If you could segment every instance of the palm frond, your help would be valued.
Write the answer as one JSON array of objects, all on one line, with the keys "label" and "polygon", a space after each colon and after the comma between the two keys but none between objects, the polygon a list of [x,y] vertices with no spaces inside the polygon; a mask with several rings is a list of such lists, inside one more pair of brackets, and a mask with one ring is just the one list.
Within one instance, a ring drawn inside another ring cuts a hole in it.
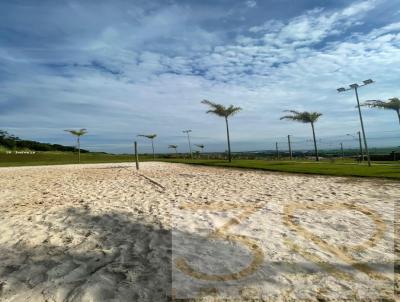
[{"label": "palm frond", "polygon": [[77,136],[81,136],[87,133],[87,129],[83,128],[82,128],[78,130],[70,129],[63,130],[70,133],[73,135]]},{"label": "palm frond", "polygon": [[200,102],[203,104],[205,104],[210,106],[211,107],[215,107],[219,105],[215,103],[205,99]]},{"label": "palm frond", "polygon": [[310,116],[311,121],[315,122],[315,121],[319,120],[317,119],[323,115],[324,114],[317,112],[312,112],[311,111]]},{"label": "palm frond", "polygon": [[368,100],[362,104],[362,106],[366,106],[372,108],[384,109],[389,110],[394,110],[399,111],[400,109],[400,99],[396,97],[392,98],[391,98],[386,101],[380,100]]},{"label": "palm frond", "polygon": [[241,111],[243,109],[240,107],[236,107],[232,105],[231,105],[227,108],[226,113],[227,111],[227,116],[232,116]]},{"label": "palm frond", "polygon": [[280,119],[283,120],[285,119],[290,120],[296,121],[304,123],[313,123],[317,121],[320,116],[322,116],[322,113],[316,112],[306,112],[308,111],[301,112],[294,110],[286,110],[283,112],[289,112],[293,114],[289,115],[286,115],[281,117]]},{"label": "palm frond", "polygon": [[300,112],[295,110],[285,110],[282,112],[286,112],[291,113],[296,115],[300,114]]},{"label": "palm frond", "polygon": [[179,146],[175,145],[169,145],[168,148],[172,148],[175,149]]},{"label": "palm frond", "polygon": [[280,117],[280,120],[286,120],[284,119],[291,120],[296,120],[297,118],[296,116],[292,115],[287,115]]},{"label": "palm frond", "polygon": [[232,116],[238,112],[242,110],[242,108],[231,105],[228,107],[223,106],[225,105],[215,103],[208,100],[203,100],[201,103],[208,105],[210,107],[212,107],[205,113],[210,113],[214,114],[218,116],[228,118],[226,117]]},{"label": "palm frond", "polygon": [[158,136],[156,135],[158,134],[146,134],[148,135],[144,134],[140,134],[136,136],[141,137],[145,137],[149,139],[153,139]]}]

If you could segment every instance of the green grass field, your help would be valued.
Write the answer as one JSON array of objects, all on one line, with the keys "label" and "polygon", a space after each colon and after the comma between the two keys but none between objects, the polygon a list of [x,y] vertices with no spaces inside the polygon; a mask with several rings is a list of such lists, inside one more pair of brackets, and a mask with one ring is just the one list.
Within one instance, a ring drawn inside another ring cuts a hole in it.
[{"label": "green grass field", "polygon": [[[68,152],[38,152],[35,154],[10,154],[0,153],[0,167],[11,166],[22,166],[45,165],[68,164],[73,164],[78,163],[78,156],[76,153]],[[90,163],[107,163],[130,162],[134,161],[134,155],[117,155],[101,153],[81,153],[81,164]],[[142,161],[151,159],[149,156],[141,156],[140,159]]]},{"label": "green grass field", "polygon": [[[399,162],[375,163],[370,168],[365,164],[357,164],[353,161],[347,160],[338,160],[334,163],[327,161],[323,161],[319,163],[304,160],[294,161],[254,160],[235,160],[231,163],[222,160],[190,159],[173,158],[167,159],[158,157],[157,161],[181,163],[222,167],[228,167],[254,169],[273,171],[296,173],[344,176],[373,177],[396,179],[400,181],[400,166]],[[76,153],[66,152],[39,152],[35,154],[10,154],[0,153],[0,167],[13,166],[55,165],[56,164],[73,164],[77,163],[78,158]],[[105,163],[134,162],[134,155],[118,155],[99,153],[83,153],[81,156],[81,163]],[[140,155],[140,161],[148,161],[153,159],[148,155]]]},{"label": "green grass field", "polygon": [[340,162],[336,163],[322,162],[318,163],[314,162],[298,161],[246,160],[234,160],[230,163],[220,160],[199,160],[177,159],[169,159],[164,161],[172,162],[201,165],[223,167],[245,168],[250,169],[257,169],[269,171],[274,171],[296,173],[325,175],[344,176],[372,177],[387,178],[400,180],[400,164],[387,165],[374,163],[372,167],[369,167],[365,164],[349,164],[349,162]]}]

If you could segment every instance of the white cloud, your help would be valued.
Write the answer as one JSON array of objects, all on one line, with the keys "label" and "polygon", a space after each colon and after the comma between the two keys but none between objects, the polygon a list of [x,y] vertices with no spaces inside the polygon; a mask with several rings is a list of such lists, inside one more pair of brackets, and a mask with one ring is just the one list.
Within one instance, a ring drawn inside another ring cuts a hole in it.
[{"label": "white cloud", "polygon": [[358,25],[367,12],[373,9],[376,5],[376,1],[365,1],[350,5],[341,11],[325,11],[321,7],[311,10],[304,14],[294,18],[286,24],[275,20],[269,20],[261,26],[252,27],[248,30],[255,33],[264,32],[264,41],[283,47],[289,44],[298,47],[313,44],[320,42],[328,36],[337,35],[345,31],[351,26]]},{"label": "white cloud", "polygon": [[368,0],[366,1],[361,1],[351,5],[344,9],[341,13],[344,17],[349,17],[358,16],[367,12],[374,8],[377,5],[379,1],[375,0]]},{"label": "white cloud", "polygon": [[250,0],[246,1],[246,5],[250,8],[253,8],[257,6],[257,2],[254,0]]},{"label": "white cloud", "polygon": [[254,26],[249,29],[249,32],[257,33],[258,32],[276,32],[280,30],[281,30],[284,25],[283,22],[275,20],[268,20],[263,24],[259,26]]}]

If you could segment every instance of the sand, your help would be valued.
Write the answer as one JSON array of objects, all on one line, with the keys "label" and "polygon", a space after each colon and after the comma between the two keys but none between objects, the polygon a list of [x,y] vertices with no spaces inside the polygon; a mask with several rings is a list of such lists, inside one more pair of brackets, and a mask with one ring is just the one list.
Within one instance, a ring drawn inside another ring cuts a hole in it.
[{"label": "sand", "polygon": [[182,299],[201,301],[218,301],[229,298],[238,301],[335,301],[340,300],[359,301],[394,300],[394,291],[399,288],[399,278],[394,273],[395,254],[399,252],[399,247],[394,247],[394,220],[395,208],[400,202],[400,183],[393,181],[274,173],[151,162],[142,164],[138,173],[131,163],[0,168],[0,301],[168,301]]}]

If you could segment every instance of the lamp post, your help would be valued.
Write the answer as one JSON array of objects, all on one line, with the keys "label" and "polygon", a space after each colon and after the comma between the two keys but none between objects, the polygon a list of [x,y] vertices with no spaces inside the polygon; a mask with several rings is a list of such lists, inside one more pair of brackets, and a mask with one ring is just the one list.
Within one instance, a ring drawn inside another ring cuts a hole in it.
[{"label": "lamp post", "polygon": [[191,146],[190,138],[189,133],[193,131],[189,129],[187,130],[183,130],[182,132],[187,134],[189,148],[190,154],[191,159],[193,159],[193,156]]},{"label": "lamp post", "polygon": [[360,85],[356,83],[349,85],[349,88],[340,87],[337,90],[339,93],[354,89],[356,97],[357,103],[357,107],[358,109],[361,126],[362,133],[363,135],[364,145],[367,157],[368,162],[368,166],[371,166],[370,156],[369,153],[365,131],[362,116],[359,99],[358,92],[358,88],[374,83],[372,79],[368,79],[363,81],[363,84]]},{"label": "lamp post", "polygon": [[360,152],[361,158],[361,162],[365,161],[364,160],[364,157],[362,145],[361,132],[359,131],[357,131],[359,143]]}]

